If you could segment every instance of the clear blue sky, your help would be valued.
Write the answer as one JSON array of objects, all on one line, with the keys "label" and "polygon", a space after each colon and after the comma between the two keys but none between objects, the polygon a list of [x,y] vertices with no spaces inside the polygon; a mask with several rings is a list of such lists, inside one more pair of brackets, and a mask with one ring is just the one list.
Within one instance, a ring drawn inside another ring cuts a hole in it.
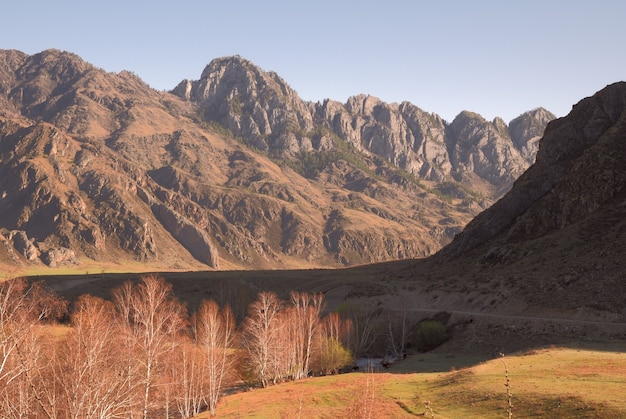
[{"label": "clear blue sky", "polygon": [[491,119],[500,115],[507,122],[527,110],[542,106],[560,116],[567,114],[573,104],[611,83],[626,79],[626,0],[556,0],[430,1],[390,0],[329,1],[229,0],[214,1],[106,0],[8,0],[0,9],[0,49],[17,49],[32,55],[50,47],[73,52],[94,65],[109,71],[131,70],[157,90],[170,90],[183,79],[198,79],[204,67],[214,58],[237,54],[252,61],[266,71],[275,71],[306,100],[318,101],[329,98],[343,102],[351,95],[367,93],[388,102],[409,101],[427,111],[437,113],[450,122],[461,110],[471,110]]}]

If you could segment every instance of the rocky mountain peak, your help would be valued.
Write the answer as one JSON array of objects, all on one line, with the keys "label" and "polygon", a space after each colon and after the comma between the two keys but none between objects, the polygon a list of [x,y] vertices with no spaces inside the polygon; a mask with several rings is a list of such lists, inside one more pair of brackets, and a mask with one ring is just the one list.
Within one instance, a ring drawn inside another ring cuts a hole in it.
[{"label": "rocky mountain peak", "polygon": [[12,50],[0,51],[0,100],[4,105],[0,113],[13,112],[30,114],[34,107],[41,106],[62,83],[66,84],[78,78],[92,67],[74,54],[52,49],[30,56],[21,52]]},{"label": "rocky mountain peak", "polygon": [[453,164],[452,176],[458,181],[470,184],[477,182],[486,182],[496,188],[492,192],[496,197],[510,188],[513,182],[528,166],[529,162],[521,156],[520,152],[515,146],[509,134],[507,126],[501,118],[497,118],[492,122],[487,121],[481,116],[473,112],[465,111],[457,116],[449,126],[451,160]]},{"label": "rocky mountain peak", "polygon": [[245,138],[253,146],[264,151],[272,151],[278,154],[286,153],[292,154],[302,149],[311,149],[310,139],[301,135],[301,131],[310,131],[313,127],[311,116],[306,105],[277,73],[264,71],[250,62],[238,56],[214,59],[203,71],[200,80],[194,81],[185,80],[174,89],[173,93],[185,99],[198,103],[202,110],[205,119],[217,122],[227,128],[235,135]]},{"label": "rocky mountain peak", "polygon": [[54,49],[49,49],[29,57],[25,60],[24,65],[20,66],[16,74],[17,77],[24,81],[24,84],[29,84],[41,89],[40,94],[32,96],[39,98],[43,98],[50,94],[55,87],[60,83],[71,83],[88,71],[94,68],[92,65],[87,63],[75,54]]},{"label": "rocky mountain peak", "polygon": [[546,164],[554,163],[566,160],[578,155],[585,149],[598,140],[602,134],[615,124],[622,116],[624,109],[626,83],[620,82],[608,86],[591,97],[584,99],[574,106],[568,116],[567,120],[559,119],[552,124],[549,136],[544,139],[537,154],[537,161]]},{"label": "rocky mountain peak", "polygon": [[[389,104],[373,96],[362,94],[348,98],[345,104],[330,100],[319,103],[305,103],[276,73],[266,72],[241,57],[228,57],[213,60],[204,70],[199,81],[185,80],[173,91],[177,96],[200,105],[203,119],[220,124],[253,147],[288,160],[298,159],[299,153],[325,152],[346,147],[337,142],[347,143],[365,157],[380,157],[414,176],[437,182],[458,182],[490,199],[498,198],[534,160],[536,148],[531,147],[536,131],[524,126],[513,133],[500,117],[490,123],[477,114],[468,111],[460,113],[450,125],[436,114],[430,114],[407,102],[400,104]],[[535,124],[540,129],[546,122],[543,114],[537,112],[526,115],[527,124]]]},{"label": "rocky mountain peak", "polygon": [[359,95],[353,96],[347,99],[345,106],[346,110],[352,114],[364,116],[373,116],[381,111],[385,113],[385,115],[389,115],[390,112],[385,112],[385,110],[393,110],[397,111],[398,107],[384,102],[378,98],[370,95],[361,94]]},{"label": "rocky mountain peak", "polygon": [[533,163],[538,149],[539,140],[542,136],[546,126],[551,121],[557,118],[555,115],[543,108],[537,108],[521,115],[511,121],[509,125],[509,133],[516,147],[525,159]]},{"label": "rocky mountain peak", "polygon": [[20,51],[14,50],[0,50],[0,89],[6,94],[6,90],[10,84],[15,78],[15,69],[19,67],[22,62],[28,58],[28,55]]},{"label": "rocky mountain peak", "polygon": [[56,49],[49,49],[28,57],[26,66],[22,67],[21,72],[17,73],[34,75],[37,73],[42,73],[58,81],[65,81],[73,79],[82,73],[95,67],[85,61],[77,55],[73,53]]}]

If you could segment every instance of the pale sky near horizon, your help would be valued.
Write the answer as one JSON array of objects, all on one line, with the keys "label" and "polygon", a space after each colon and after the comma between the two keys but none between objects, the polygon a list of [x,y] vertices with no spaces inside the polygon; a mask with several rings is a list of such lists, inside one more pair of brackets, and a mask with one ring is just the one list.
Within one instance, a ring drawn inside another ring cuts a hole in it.
[{"label": "pale sky near horizon", "polygon": [[109,71],[131,70],[155,89],[172,90],[183,78],[198,80],[205,66],[214,58],[238,54],[267,71],[276,71],[304,100],[319,101],[328,98],[342,102],[351,96],[364,92],[388,102],[409,101],[426,111],[437,113],[449,122],[464,109],[476,112],[490,120],[499,115],[507,122],[526,111],[542,106],[559,116],[565,116],[575,103],[614,82],[626,80],[626,1],[535,0],[435,1],[388,0],[384,2],[367,0],[266,1],[132,0],[91,1],[87,0],[13,0],[0,8],[0,49],[14,49],[33,54],[52,48],[73,52],[91,64]]}]

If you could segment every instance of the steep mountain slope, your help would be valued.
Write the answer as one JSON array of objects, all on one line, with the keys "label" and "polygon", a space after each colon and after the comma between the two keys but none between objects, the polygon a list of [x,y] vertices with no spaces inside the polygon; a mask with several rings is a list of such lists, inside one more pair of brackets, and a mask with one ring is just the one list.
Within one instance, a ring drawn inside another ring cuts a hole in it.
[{"label": "steep mountain slope", "polygon": [[[1,234],[0,263],[15,266],[78,264],[122,264],[134,262],[157,269],[328,267],[426,256],[440,249],[477,213],[490,204],[532,158],[524,160],[514,144],[528,144],[549,116],[522,115],[529,120],[512,137],[504,123],[490,123],[477,116],[470,118],[475,136],[466,140],[462,121],[452,125],[407,103],[392,106],[367,96],[352,98],[344,105],[329,101],[319,104],[304,103],[275,73],[267,73],[238,57],[213,60],[197,82],[183,81],[171,94],[153,90],[130,72],[106,73],[70,53],[50,50],[30,56],[17,51],[0,51],[0,228]],[[496,143],[489,139],[498,132]]]},{"label": "steep mountain slope", "polygon": [[626,185],[626,154],[624,143],[626,137],[625,124],[626,83],[616,83],[577,104],[567,118],[556,120],[548,125],[538,152],[536,162],[517,180],[513,189],[489,209],[475,218],[451,245],[447,246],[444,252],[458,254],[481,244],[497,235],[504,234],[507,242],[532,239],[569,226],[581,220],[605,204],[613,205]]},{"label": "steep mountain slope", "polygon": [[475,297],[483,292],[491,301],[482,308],[516,311],[538,306],[556,312],[560,310],[578,312],[582,318],[626,319],[626,283],[624,277],[626,256],[626,83],[620,82],[609,86],[574,106],[569,115],[549,123],[541,140],[535,163],[515,183],[512,189],[500,200],[478,216],[447,246],[429,260],[417,265],[419,271],[437,272],[439,278],[445,277],[448,284],[463,288]]}]

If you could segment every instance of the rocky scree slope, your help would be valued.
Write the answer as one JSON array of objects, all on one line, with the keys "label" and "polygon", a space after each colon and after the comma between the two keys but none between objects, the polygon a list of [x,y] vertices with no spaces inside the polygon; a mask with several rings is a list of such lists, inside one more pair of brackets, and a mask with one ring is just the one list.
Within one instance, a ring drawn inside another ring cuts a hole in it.
[{"label": "rocky scree slope", "polygon": [[[12,50],[0,52],[0,241],[0,264],[21,268],[41,264],[50,266],[98,262],[103,266],[135,262],[158,269],[329,267],[428,256],[446,244],[472,217],[491,202],[491,192],[504,187],[517,173],[500,176],[497,184],[476,174],[463,179],[453,162],[472,159],[472,175],[480,160],[444,143],[452,128],[435,115],[426,114],[409,104],[388,105],[368,96],[358,97],[343,105],[328,101],[323,104],[304,103],[275,73],[266,73],[237,57],[212,61],[198,82],[183,81],[172,94],[153,90],[131,72],[108,73],[89,64],[72,54],[51,49],[32,56]],[[519,129],[517,143],[531,144],[546,111],[537,110],[521,117],[530,120]],[[416,124],[429,134],[420,136],[418,128],[410,129],[401,109],[433,127]],[[477,117],[472,132],[496,133],[496,126]],[[464,184],[469,178],[485,183],[474,190]],[[477,134],[468,150],[484,150],[473,142],[490,138]],[[492,154],[480,151],[487,162]]]}]

